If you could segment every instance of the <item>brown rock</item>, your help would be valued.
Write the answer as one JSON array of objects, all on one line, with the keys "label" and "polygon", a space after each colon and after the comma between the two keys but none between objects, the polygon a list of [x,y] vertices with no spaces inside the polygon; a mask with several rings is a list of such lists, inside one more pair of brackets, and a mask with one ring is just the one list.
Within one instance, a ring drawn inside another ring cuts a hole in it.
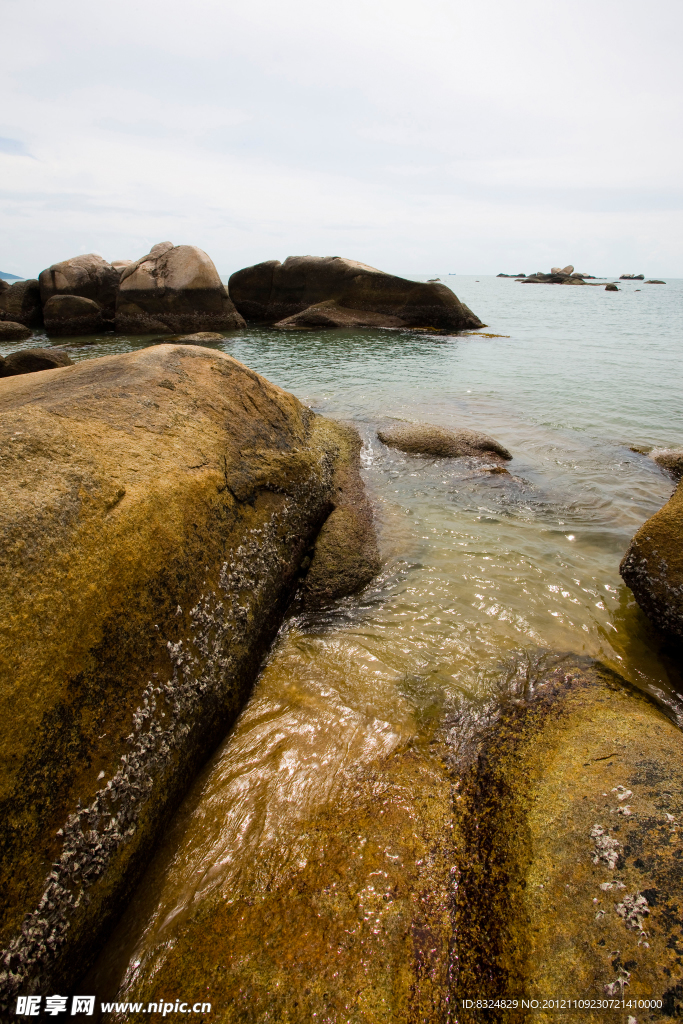
[{"label": "brown rock", "polygon": [[41,300],[44,307],[53,296],[77,296],[94,301],[103,310],[113,314],[115,307],[119,276],[118,272],[99,255],[93,253],[74,257],[53,265],[39,274]]},{"label": "brown rock", "polygon": [[467,429],[451,430],[431,424],[401,424],[378,431],[378,437],[383,443],[408,453],[438,457],[455,457],[470,456],[509,460],[513,457],[506,448],[487,435]]},{"label": "brown rock", "polygon": [[621,576],[633,592],[638,604],[660,630],[674,637],[683,639],[683,481],[667,503],[645,523],[635,535],[620,565]]},{"label": "brown rock", "polygon": [[66,352],[56,348],[33,348],[12,353],[6,357],[2,376],[10,377],[47,370],[56,369],[72,365],[72,361]]},{"label": "brown rock", "polygon": [[[455,898],[454,929],[459,949],[453,989],[454,1002],[495,991],[497,998],[555,1000],[560,992],[581,993],[585,1008],[575,1011],[583,1024],[603,1024],[605,1011],[593,1002],[608,999],[662,999],[668,1018],[679,1015],[683,1001],[683,968],[673,951],[683,943],[683,876],[680,870],[680,825],[683,818],[683,739],[680,729],[645,696],[603,666],[580,658],[553,659],[557,667],[521,665],[492,721],[461,750],[458,795],[461,829],[458,846],[459,877]],[[519,1006],[501,1018],[514,1024],[529,1020],[529,1011]],[[483,1020],[475,1005],[457,1017],[465,1024]],[[470,727],[466,721],[453,721],[452,734],[461,740]]]},{"label": "brown rock", "polygon": [[348,431],[315,415],[294,398],[221,352],[186,346],[154,346],[139,351],[80,362],[54,373],[4,380],[0,389],[0,483],[5,499],[0,509],[4,553],[0,566],[0,676],[12,684],[0,691],[0,936],[5,947],[0,1001],[13,1012],[17,993],[72,989],[149,857],[154,844],[197,769],[237,716],[300,576],[300,566],[333,504],[348,445]]},{"label": "brown rock", "polygon": [[32,333],[31,329],[19,323],[15,323],[11,321],[4,321],[0,320],[0,341],[21,340],[30,337]]},{"label": "brown rock", "polygon": [[168,335],[158,340],[162,343],[169,344],[186,344],[205,345],[224,341],[225,337],[222,333],[205,331],[192,334],[178,335]]},{"label": "brown rock", "polygon": [[680,479],[683,475],[683,448],[672,448],[668,449],[658,448],[649,449],[648,453],[655,462],[673,475],[676,479]]},{"label": "brown rock", "polygon": [[[356,326],[372,313],[384,319],[372,321],[371,326],[431,327],[442,330],[456,331],[485,326],[444,284],[414,282],[387,274],[361,263],[339,257],[305,257],[288,257],[284,263],[269,261],[235,272],[229,280],[229,292],[237,308],[247,321],[290,327],[337,326]],[[304,322],[298,316],[310,307],[316,307],[311,312],[312,321]]]},{"label": "brown rock", "polygon": [[73,336],[95,333],[107,329],[111,329],[113,325],[110,320],[105,320],[101,307],[93,300],[75,295],[67,294],[55,295],[48,299],[43,308],[45,327],[50,335]]},{"label": "brown rock", "polygon": [[38,280],[34,279],[15,282],[6,290],[0,293],[0,320],[16,322],[32,328],[40,327],[43,323],[42,307]]},{"label": "brown rock", "polygon": [[406,326],[405,322],[398,317],[367,311],[343,308],[334,299],[307,307],[303,312],[281,320],[273,326],[279,329],[317,329],[340,328],[344,327],[353,328],[367,327],[376,328],[397,328]]},{"label": "brown rock", "polygon": [[644,283],[651,284],[666,284],[666,282],[662,280],[654,279],[650,280],[648,280]]},{"label": "brown rock", "polygon": [[149,253],[121,271],[116,310],[116,328],[124,333],[150,333],[150,323],[160,323],[175,333],[190,333],[205,330],[230,330],[244,326],[244,321],[233,305],[212,261],[202,250],[194,246],[174,246],[169,242],[162,242],[153,247]]},{"label": "brown rock", "polygon": [[615,292],[619,291],[619,290],[618,286],[614,283],[609,283],[605,286],[605,290]]}]

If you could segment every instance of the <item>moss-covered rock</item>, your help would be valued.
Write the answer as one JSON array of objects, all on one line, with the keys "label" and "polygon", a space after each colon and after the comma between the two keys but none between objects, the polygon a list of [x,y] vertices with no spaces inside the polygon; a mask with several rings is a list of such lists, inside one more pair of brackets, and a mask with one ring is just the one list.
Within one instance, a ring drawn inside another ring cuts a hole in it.
[{"label": "moss-covered rock", "polygon": [[[525,675],[522,692],[504,702],[494,721],[466,747],[459,785],[459,880],[454,926],[458,939],[458,966],[454,994],[460,1007],[466,998],[545,999],[662,999],[670,1015],[683,1009],[683,738],[679,729],[652,702],[607,669],[587,660],[565,659],[537,677]],[[605,1021],[604,1008],[529,1013],[519,1005],[516,1011],[494,1016],[473,1007],[464,1009],[460,1021]]]},{"label": "moss-covered rock", "polygon": [[2,960],[0,986],[5,1004],[17,993],[57,991],[79,977],[138,876],[159,831],[197,769],[237,715],[300,575],[300,565],[335,501],[335,479],[349,453],[348,431],[318,417],[291,396],[219,351],[173,345],[83,362],[44,374],[15,377],[0,381],[0,532],[4,540],[0,560],[0,764],[0,871]]},{"label": "moss-covered rock", "polygon": [[679,641],[683,636],[683,483],[680,483],[670,500],[641,527],[634,537],[620,565],[621,576],[633,592],[638,604],[660,630]]}]

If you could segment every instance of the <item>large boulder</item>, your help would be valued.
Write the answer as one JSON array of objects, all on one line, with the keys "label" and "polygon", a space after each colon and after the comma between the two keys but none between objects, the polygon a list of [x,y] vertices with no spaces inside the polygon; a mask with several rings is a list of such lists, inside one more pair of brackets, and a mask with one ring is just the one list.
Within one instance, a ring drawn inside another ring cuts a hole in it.
[{"label": "large boulder", "polygon": [[329,513],[344,504],[337,482],[341,473],[359,483],[357,460],[346,429],[316,415],[290,395],[223,353],[195,347],[161,346],[82,362],[50,373],[5,380],[0,388],[0,425],[3,557],[0,563],[0,674],[7,683],[0,696],[0,805],[1,936],[5,949],[0,968],[1,1002],[13,1009],[16,994],[64,990],[80,976],[142,869],[159,834],[196,771],[236,717],[295,588],[317,557],[316,538]]},{"label": "large boulder", "polygon": [[452,430],[431,424],[422,424],[406,423],[378,430],[378,437],[385,445],[398,449],[407,453],[435,457],[479,457],[509,460],[513,457],[508,450],[493,438],[483,433],[463,428]]},{"label": "large boulder", "polygon": [[198,247],[186,245],[175,246],[170,242],[162,242],[153,247],[150,253],[124,268],[121,273],[116,309],[116,328],[123,333],[145,333],[156,332],[160,324],[177,333],[236,329],[244,326],[244,320],[235,308],[210,258]]},{"label": "large boulder", "polygon": [[271,324],[286,327],[379,326],[392,327],[417,327],[456,331],[485,326],[444,284],[414,282],[394,276],[355,261],[338,257],[305,257],[288,257],[284,263],[269,261],[235,272],[229,279],[229,293],[237,309],[248,322]]},{"label": "large boulder", "polygon": [[0,320],[0,341],[5,341],[22,340],[31,336],[32,330],[22,324],[9,321]]},{"label": "large boulder", "polygon": [[[503,703],[491,717],[480,708],[477,718],[488,725],[467,743],[472,717],[452,721],[452,734],[460,744],[457,802],[459,806],[458,877],[453,924],[458,943],[453,995],[463,1024],[484,1020],[476,1006],[477,997],[517,999],[517,1010],[496,1019],[521,1023],[530,1019],[520,1000],[584,999],[576,1019],[591,1024],[605,1021],[601,999],[662,999],[667,1020],[683,1011],[683,874],[680,867],[683,808],[683,737],[679,728],[646,697],[601,665],[570,657],[538,670],[532,665],[521,666]],[[558,1005],[538,1019],[556,1019]],[[660,1019],[660,1014],[642,1016],[636,1009],[634,1019]]]},{"label": "large boulder", "polygon": [[72,336],[95,333],[113,327],[111,320],[105,318],[102,308],[96,301],[81,296],[64,294],[65,295],[54,295],[48,299],[43,308],[44,322],[48,334]]},{"label": "large boulder", "polygon": [[680,640],[683,636],[683,482],[681,482],[668,502],[643,525],[633,538],[620,566],[620,573],[625,582],[632,590],[639,605],[660,630]]},{"label": "large boulder", "polygon": [[114,312],[119,278],[118,272],[98,254],[93,253],[74,257],[53,265],[42,271],[39,277],[41,299],[43,306],[54,296],[77,296],[94,301],[103,310],[107,311],[111,318]]},{"label": "large boulder", "polygon": [[43,319],[39,283],[35,278],[15,282],[7,289],[0,293],[0,320],[15,322],[31,328],[42,327]]},{"label": "large boulder", "polygon": [[12,353],[5,358],[0,376],[5,377],[15,376],[47,370],[51,370],[72,365],[72,361],[66,352],[55,348],[33,348],[19,351]]}]

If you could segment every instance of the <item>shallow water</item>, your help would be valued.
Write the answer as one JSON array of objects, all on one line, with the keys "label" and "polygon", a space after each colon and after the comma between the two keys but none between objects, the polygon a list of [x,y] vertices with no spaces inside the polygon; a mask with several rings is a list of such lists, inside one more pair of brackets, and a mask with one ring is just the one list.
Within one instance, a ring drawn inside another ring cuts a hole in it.
[{"label": "shallow water", "polygon": [[[409,747],[427,751],[446,709],[459,700],[483,701],[503,662],[545,651],[570,651],[599,657],[632,681],[658,695],[678,715],[681,681],[664,648],[619,578],[618,564],[635,530],[669,498],[674,484],[648,457],[629,450],[630,445],[681,445],[683,440],[682,340],[683,281],[669,281],[666,286],[622,282],[622,291],[526,285],[502,278],[443,278],[499,337],[449,337],[392,331],[290,332],[251,330],[226,335],[220,347],[327,416],[353,421],[362,435],[365,483],[374,503],[384,563],[382,576],[364,592],[313,620],[285,624],[240,720],[192,790],[97,970],[96,981],[104,998],[135,989],[150,971],[157,971],[179,928],[211,894],[227,901],[276,887],[307,857],[300,838],[305,826],[331,806],[341,808],[362,766]],[[408,456],[380,444],[376,428],[400,419],[485,430],[513,452],[508,475],[490,474],[468,460],[435,460]],[[151,340],[110,336],[60,343],[77,359],[143,346]]]}]

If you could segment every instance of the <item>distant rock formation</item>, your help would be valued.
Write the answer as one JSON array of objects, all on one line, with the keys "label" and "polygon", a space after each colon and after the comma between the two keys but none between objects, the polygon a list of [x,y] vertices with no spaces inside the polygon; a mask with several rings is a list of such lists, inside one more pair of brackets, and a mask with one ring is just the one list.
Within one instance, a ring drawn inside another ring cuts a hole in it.
[{"label": "distant rock formation", "polygon": [[523,274],[525,273],[513,274],[500,273],[496,276],[499,278],[523,278],[527,275]]},{"label": "distant rock formation", "polygon": [[644,280],[644,274],[622,274],[620,276],[620,280]]},{"label": "distant rock formation", "polygon": [[662,280],[656,279],[650,279],[652,280],[648,280],[644,283],[651,284],[666,284],[666,282]]},{"label": "distant rock formation", "polygon": [[158,331],[160,325],[177,333],[234,329],[244,326],[244,321],[233,305],[213,263],[206,253],[195,246],[186,245],[174,246],[170,241],[156,244],[149,253],[125,267],[121,271],[116,304],[116,329],[124,333],[145,333]]},{"label": "distant rock formation", "polygon": [[605,287],[606,292],[607,291],[611,291],[616,292],[620,290],[616,284],[614,283],[608,283]]},{"label": "distant rock formation", "polygon": [[446,285],[431,282],[423,283],[402,279],[355,261],[339,257],[305,257],[290,257],[283,263],[272,260],[238,271],[229,278],[229,293],[237,309],[248,322],[303,329],[310,328],[349,326],[400,327],[457,331],[482,327],[482,323]]},{"label": "distant rock formation", "polygon": [[523,279],[521,283],[536,283],[570,285],[585,285],[584,275],[574,271],[574,267],[571,264],[563,268],[553,267],[549,274],[539,271]]}]

